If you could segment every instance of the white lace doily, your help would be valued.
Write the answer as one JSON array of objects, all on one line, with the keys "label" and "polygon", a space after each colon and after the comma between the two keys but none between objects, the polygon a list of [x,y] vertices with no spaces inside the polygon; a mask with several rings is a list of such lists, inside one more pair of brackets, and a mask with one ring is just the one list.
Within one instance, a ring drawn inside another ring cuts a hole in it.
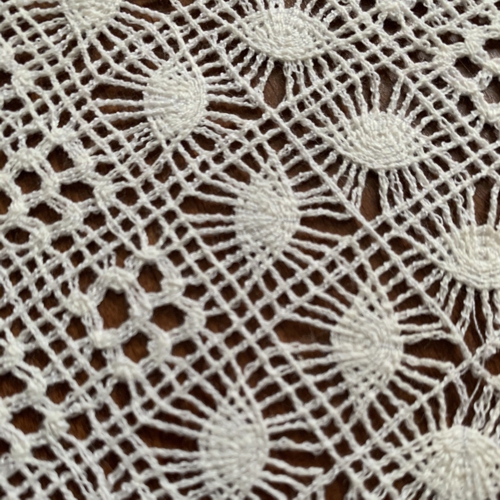
[{"label": "white lace doily", "polygon": [[500,495],[500,58],[500,2],[486,0],[0,0],[0,497],[9,499],[196,500],[264,500],[391,499],[488,500]]}]

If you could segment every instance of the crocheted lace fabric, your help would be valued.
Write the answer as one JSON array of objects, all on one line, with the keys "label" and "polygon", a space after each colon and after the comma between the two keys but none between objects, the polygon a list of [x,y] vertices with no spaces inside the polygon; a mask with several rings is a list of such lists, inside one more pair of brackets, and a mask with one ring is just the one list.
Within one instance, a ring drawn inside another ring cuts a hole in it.
[{"label": "crocheted lace fabric", "polygon": [[500,1],[481,0],[1,0],[0,19],[0,497],[11,499],[311,500],[342,499],[494,500],[500,492],[500,145]]}]

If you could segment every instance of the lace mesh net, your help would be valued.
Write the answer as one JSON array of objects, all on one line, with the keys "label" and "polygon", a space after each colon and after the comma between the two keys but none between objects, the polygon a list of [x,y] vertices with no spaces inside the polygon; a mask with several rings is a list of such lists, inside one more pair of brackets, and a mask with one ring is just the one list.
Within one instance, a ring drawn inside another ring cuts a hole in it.
[{"label": "lace mesh net", "polygon": [[499,226],[500,2],[488,0],[2,0],[0,14],[0,496],[15,499],[137,499],[256,500],[397,499],[480,500],[497,498],[500,491],[500,231]]}]

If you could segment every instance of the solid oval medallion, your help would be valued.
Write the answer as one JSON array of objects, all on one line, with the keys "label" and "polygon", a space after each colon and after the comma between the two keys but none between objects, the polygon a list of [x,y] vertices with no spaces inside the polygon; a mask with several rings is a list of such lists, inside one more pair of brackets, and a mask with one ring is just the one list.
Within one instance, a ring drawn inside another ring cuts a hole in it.
[{"label": "solid oval medallion", "polygon": [[369,302],[360,300],[354,304],[341,318],[332,330],[331,335],[331,345],[333,353],[333,359],[339,368],[349,388],[358,393],[362,393],[370,387],[380,387],[387,384],[397,369],[403,354],[403,344],[400,337],[400,327],[392,311],[378,310],[370,306]]},{"label": "solid oval medallion", "polygon": [[441,239],[446,253],[439,260],[440,266],[459,282],[478,290],[487,290],[500,289],[500,231],[489,225],[470,225],[458,230],[453,230]]},{"label": "solid oval medallion", "polygon": [[241,191],[235,211],[234,221],[237,233],[243,242],[243,246],[247,253],[276,257],[286,246],[296,232],[300,219],[300,214],[296,199],[291,189],[287,184],[267,179],[256,177]]},{"label": "solid oval medallion", "polygon": [[144,94],[144,108],[147,113],[149,121],[157,136],[163,139],[181,139],[189,135],[202,119],[206,109],[207,101],[206,92],[202,78],[190,72],[182,66],[174,63],[168,63],[157,71],[151,78]]},{"label": "solid oval medallion", "polygon": [[295,8],[289,9],[270,9],[255,13],[245,18],[241,24],[242,34],[249,45],[256,51],[278,60],[290,62],[316,58],[325,52],[328,34],[327,30],[321,22],[308,16],[302,10]]},{"label": "solid oval medallion", "polygon": [[499,491],[500,481],[500,448],[490,439],[475,429],[459,425],[436,432],[426,440],[425,444],[417,446],[417,453],[423,467],[421,471],[422,481],[426,483],[429,488],[435,492],[438,500],[462,500],[495,498]]},{"label": "solid oval medallion", "polygon": [[396,114],[385,112],[371,112],[362,114],[351,119],[338,130],[332,138],[335,148],[340,154],[360,167],[372,170],[386,171],[407,167],[416,162],[423,153],[423,141],[418,132],[404,119]]},{"label": "solid oval medallion", "polygon": [[247,495],[260,475],[268,457],[268,440],[265,428],[259,418],[247,407],[238,408],[234,405],[224,404],[211,417],[204,428],[199,442],[201,465],[205,471],[210,473],[215,488],[218,482],[225,491],[229,486],[238,498],[242,498]]}]

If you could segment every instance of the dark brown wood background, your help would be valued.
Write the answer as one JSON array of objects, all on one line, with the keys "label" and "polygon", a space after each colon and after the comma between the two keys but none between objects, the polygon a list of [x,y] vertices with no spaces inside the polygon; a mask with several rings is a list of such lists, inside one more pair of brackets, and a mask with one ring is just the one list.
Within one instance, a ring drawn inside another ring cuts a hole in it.
[{"label": "dark brown wood background", "polygon": [[[106,327],[119,326],[128,316],[125,296],[109,292],[100,308]],[[379,188],[377,174],[368,175],[367,187],[362,203],[361,212],[369,221],[381,213],[378,197]],[[274,108],[281,102],[285,94],[285,79],[282,68],[278,63],[266,85],[264,92],[266,102]],[[25,433],[35,432],[39,427],[41,422],[38,414],[28,409],[16,415],[12,423]],[[150,446],[157,447],[183,446],[182,442],[174,443],[165,441],[173,438],[151,428],[144,428],[141,432],[141,439]],[[458,362],[459,357],[445,344],[436,343],[430,346],[422,346],[422,355]],[[341,474],[327,489],[327,499],[332,500],[341,500],[348,490],[348,479]],[[19,381],[16,377],[8,375],[0,376],[0,397],[7,397],[20,391]],[[127,355],[136,362],[142,359],[147,351],[144,343],[145,339],[139,336],[127,344]],[[146,6],[157,12],[170,13],[175,8],[169,0],[133,0],[137,5]],[[484,216],[491,185],[486,181],[479,185],[476,196],[479,218]],[[91,430],[85,417],[71,422],[70,432],[75,436],[81,438],[88,436]],[[302,324],[287,323],[287,328],[278,333],[287,340],[299,339],[304,333]],[[157,319],[166,330],[170,329],[179,322],[176,310],[167,310]],[[157,275],[152,271],[141,274],[141,284],[147,290],[158,290],[159,284]],[[29,192],[39,189],[39,180],[36,175],[27,174],[20,181],[23,192]],[[126,387],[118,385],[112,396],[117,404],[122,407],[128,404],[130,397]],[[54,402],[62,401],[68,392],[64,386],[50,388],[48,395]],[[41,351],[34,351],[28,361],[36,366],[43,367],[48,362],[45,354]],[[100,464],[107,475],[117,467],[117,458],[111,454]],[[63,170],[68,157],[55,153],[51,159],[55,170]],[[84,187],[75,185],[72,192],[68,192],[68,197],[77,200],[87,196]],[[54,215],[48,207],[41,207],[36,216],[43,221],[51,222]],[[466,342],[473,347],[477,347],[479,340],[472,327],[467,334]],[[331,460],[326,454],[317,458],[314,465],[321,464],[326,470],[332,466]],[[487,366],[495,374],[500,373],[500,355]],[[10,202],[8,198],[0,196],[0,213],[7,213]],[[383,89],[382,101],[388,101],[391,91],[391,82],[387,80]],[[81,325],[75,322],[72,326],[74,338],[86,334]],[[306,458],[298,456],[293,458],[295,464],[305,466],[311,465]],[[211,327],[216,331],[224,331],[223,317],[219,326],[212,320]],[[10,480],[12,484],[20,484],[23,480],[22,475],[14,475]],[[97,352],[92,362],[95,367],[104,362]],[[0,454],[8,453],[8,446],[0,440]],[[474,380],[466,380],[471,392],[478,382]],[[358,428],[356,438],[362,441],[364,437],[364,431]],[[492,101],[499,100],[499,96],[495,92],[500,89],[492,89]],[[50,450],[39,451],[47,459],[51,459]],[[189,210],[203,212],[203,208],[195,205]],[[317,220],[315,229],[322,230],[322,221]],[[191,3],[195,0],[181,0],[185,6]],[[61,242],[62,247],[68,249],[71,242],[67,243]],[[288,6],[295,5],[295,0],[287,0]],[[80,494],[75,490],[76,498],[85,498]],[[63,496],[55,495],[50,498],[59,499]],[[128,202],[133,203],[133,192]],[[5,164],[5,154],[3,156],[1,163]],[[469,71],[465,65],[463,71]],[[127,202],[127,193],[123,199]],[[106,96],[106,88],[102,93]]]}]

